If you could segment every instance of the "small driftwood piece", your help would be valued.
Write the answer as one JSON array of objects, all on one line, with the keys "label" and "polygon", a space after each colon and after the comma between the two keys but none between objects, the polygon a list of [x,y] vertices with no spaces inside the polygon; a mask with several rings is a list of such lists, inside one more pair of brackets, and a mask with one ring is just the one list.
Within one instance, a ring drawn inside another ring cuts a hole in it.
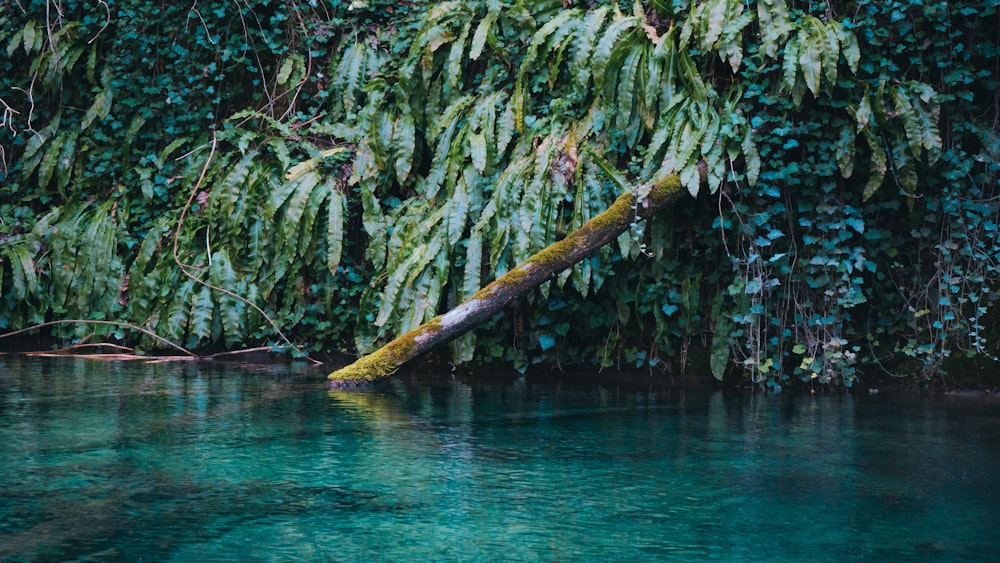
[{"label": "small driftwood piece", "polygon": [[328,384],[334,388],[349,388],[368,385],[391,375],[407,362],[437,346],[455,339],[523,297],[542,284],[614,240],[629,228],[635,220],[650,217],[687,193],[675,174],[653,184],[641,186],[634,193],[624,193],[606,210],[563,239],[547,247],[508,272],[447,313],[436,317],[349,365],[328,375]]}]

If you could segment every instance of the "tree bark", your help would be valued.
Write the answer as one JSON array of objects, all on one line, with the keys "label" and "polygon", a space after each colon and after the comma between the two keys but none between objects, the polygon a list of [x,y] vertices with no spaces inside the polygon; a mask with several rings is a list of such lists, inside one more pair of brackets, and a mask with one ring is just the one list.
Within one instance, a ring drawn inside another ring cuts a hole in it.
[{"label": "tree bark", "polygon": [[[342,388],[368,384],[389,376],[410,360],[436,346],[453,340],[529,293],[540,285],[617,238],[630,227],[637,217],[642,219],[650,217],[686,193],[675,174],[651,185],[643,186],[649,190],[638,202],[632,193],[624,193],[606,210],[563,239],[547,247],[485,287],[470,298],[445,314],[436,317],[413,330],[396,338],[379,349],[349,365],[330,374],[328,378],[330,387]],[[635,190],[641,194],[645,189]]]}]

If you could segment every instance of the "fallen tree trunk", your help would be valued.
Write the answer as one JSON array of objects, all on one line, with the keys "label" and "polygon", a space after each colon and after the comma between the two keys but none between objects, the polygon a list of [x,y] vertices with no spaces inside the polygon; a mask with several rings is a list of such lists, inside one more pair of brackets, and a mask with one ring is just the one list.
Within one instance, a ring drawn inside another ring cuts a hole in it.
[{"label": "fallen tree trunk", "polygon": [[[672,175],[650,186],[644,186],[649,191],[637,201],[633,193],[624,193],[606,210],[563,239],[547,247],[485,287],[470,298],[445,314],[438,316],[349,365],[328,375],[329,386],[340,388],[367,384],[388,377],[407,362],[436,346],[453,340],[529,293],[543,283],[554,278],[561,272],[611,242],[628,229],[637,218],[648,218],[685,193],[677,176]],[[645,189],[635,190],[641,194]]]}]

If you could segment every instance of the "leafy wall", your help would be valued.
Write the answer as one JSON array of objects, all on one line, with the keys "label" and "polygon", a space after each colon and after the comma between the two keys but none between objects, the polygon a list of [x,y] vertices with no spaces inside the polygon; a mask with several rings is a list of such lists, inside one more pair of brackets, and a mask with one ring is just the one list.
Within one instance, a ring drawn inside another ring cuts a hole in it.
[{"label": "leafy wall", "polygon": [[[733,372],[774,388],[793,380],[851,385],[862,371],[892,370],[901,358],[915,360],[926,378],[938,373],[947,355],[961,352],[988,357],[984,320],[998,274],[997,2],[812,2],[715,0],[703,2],[352,2],[322,1],[70,2],[17,0],[0,11],[0,100],[4,109],[0,199],[0,329],[70,318],[123,321],[196,349],[281,344],[309,352],[371,348],[435,315],[604,209],[619,194],[665,174],[678,174],[694,196],[567,272],[521,306],[454,344],[456,362],[574,363],[681,369],[690,358],[719,376]],[[155,343],[123,327],[60,324],[54,334],[73,342],[92,333],[147,348]]]}]

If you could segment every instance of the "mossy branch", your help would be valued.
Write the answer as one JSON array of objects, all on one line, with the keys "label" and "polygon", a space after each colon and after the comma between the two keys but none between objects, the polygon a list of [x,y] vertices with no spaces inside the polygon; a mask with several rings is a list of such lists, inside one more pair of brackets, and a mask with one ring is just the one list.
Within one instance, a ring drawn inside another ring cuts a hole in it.
[{"label": "mossy branch", "polygon": [[[625,192],[606,210],[563,239],[547,247],[479,291],[469,299],[448,312],[395,339],[376,351],[329,375],[329,384],[333,387],[349,387],[371,383],[389,376],[410,360],[436,346],[453,340],[529,293],[537,287],[614,240],[629,228],[637,217],[641,219],[650,217],[686,193],[677,175],[671,175],[649,186],[648,193],[637,202],[634,193]],[[634,190],[639,194],[647,190]]]}]

